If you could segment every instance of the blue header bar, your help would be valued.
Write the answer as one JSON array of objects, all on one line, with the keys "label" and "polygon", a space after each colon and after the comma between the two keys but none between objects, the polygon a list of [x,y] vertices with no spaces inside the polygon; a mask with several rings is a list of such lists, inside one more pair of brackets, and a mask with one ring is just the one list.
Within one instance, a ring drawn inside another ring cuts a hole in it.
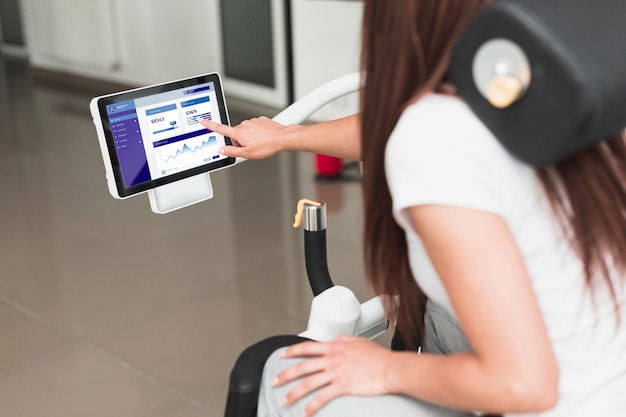
[{"label": "blue header bar", "polygon": [[213,133],[213,131],[206,129],[201,129],[196,131],[190,132],[177,136],[153,142],[153,147],[155,148],[184,140]]},{"label": "blue header bar", "polygon": [[181,102],[181,108],[183,108],[203,103],[209,102],[210,100],[209,96],[204,96],[206,97],[202,97],[187,101]]},{"label": "blue header bar", "polygon": [[212,82],[208,84],[210,85],[194,88],[195,89],[186,90],[184,91],[184,95],[189,95],[204,91],[212,91],[213,84]]},{"label": "blue header bar", "polygon": [[146,110],[146,115],[149,116],[164,112],[175,110],[176,110],[177,106],[176,104],[170,104],[172,105],[167,105],[158,107],[151,109]]}]

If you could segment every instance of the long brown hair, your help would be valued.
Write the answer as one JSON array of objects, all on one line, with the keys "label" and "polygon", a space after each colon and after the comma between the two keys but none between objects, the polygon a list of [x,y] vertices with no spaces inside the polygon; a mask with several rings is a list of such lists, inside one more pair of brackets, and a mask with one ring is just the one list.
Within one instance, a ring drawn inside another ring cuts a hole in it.
[{"label": "long brown hair", "polygon": [[[408,347],[414,347],[422,335],[424,310],[426,298],[417,285],[409,266],[405,233],[391,217],[392,202],[384,171],[384,154],[388,139],[406,105],[421,94],[435,90],[446,81],[448,58],[455,41],[478,11],[491,0],[366,0],[364,6],[361,68],[365,77],[361,94],[361,118],[363,173],[365,271],[370,285],[377,294],[386,294],[385,305],[388,312],[397,314],[396,328]],[[626,271],[626,148],[624,137],[620,135],[553,166],[537,170],[537,174],[555,213],[572,238],[571,243],[584,265],[586,278],[590,288],[598,275],[607,282],[615,300],[616,290],[610,279],[610,266]]]},{"label": "long brown hair", "polygon": [[387,297],[385,303],[388,313],[397,307],[397,329],[408,347],[414,347],[422,333],[425,297],[418,287],[409,267],[405,234],[391,217],[392,201],[384,173],[384,154],[387,141],[406,104],[419,93],[433,91],[446,80],[448,58],[455,41],[478,11],[490,1],[486,0],[434,0],[428,1],[406,0],[373,0],[365,2],[363,20],[362,72],[365,78],[361,98],[361,124],[362,138],[364,217],[364,251],[366,276],[375,293],[392,295],[398,298]]},{"label": "long brown hair", "polygon": [[621,275],[626,271],[626,135],[622,133],[601,142],[552,166],[539,169],[537,173],[555,215],[559,221],[564,233],[583,264],[587,286],[592,289],[602,281],[607,285],[614,300],[616,309],[619,309],[616,281],[611,278],[614,271]]}]

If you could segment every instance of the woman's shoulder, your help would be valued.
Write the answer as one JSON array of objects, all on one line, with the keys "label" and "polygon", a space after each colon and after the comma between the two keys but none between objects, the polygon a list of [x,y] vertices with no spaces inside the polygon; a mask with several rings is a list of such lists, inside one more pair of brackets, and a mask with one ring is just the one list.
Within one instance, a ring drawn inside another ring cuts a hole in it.
[{"label": "woman's shoulder", "polygon": [[437,94],[429,94],[412,103],[405,109],[394,130],[393,139],[408,142],[404,145],[412,144],[422,147],[426,145],[430,147],[438,143],[448,147],[454,144],[464,147],[490,147],[496,152],[501,146],[493,135],[475,115],[463,100],[456,96]]},{"label": "woman's shoulder", "polygon": [[387,148],[387,158],[395,159],[402,158],[411,158],[413,163],[429,161],[433,163],[435,159],[455,159],[481,161],[487,165],[501,164],[516,165],[517,163],[503,147],[489,130],[477,117],[463,100],[455,96],[436,94],[429,94],[410,104],[403,112],[390,138]]},{"label": "woman's shoulder", "polygon": [[388,141],[385,157],[385,169],[390,190],[395,198],[408,195],[405,206],[418,203],[450,204],[482,209],[500,213],[503,209],[497,204],[511,187],[531,180],[529,168],[511,156],[464,102],[459,97],[431,94],[407,106]]}]

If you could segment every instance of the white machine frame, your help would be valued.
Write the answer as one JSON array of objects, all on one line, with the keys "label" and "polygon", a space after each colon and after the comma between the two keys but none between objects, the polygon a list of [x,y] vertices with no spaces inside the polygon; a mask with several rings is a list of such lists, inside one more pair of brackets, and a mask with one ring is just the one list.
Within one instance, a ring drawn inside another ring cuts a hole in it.
[{"label": "white machine frame", "polygon": [[[300,336],[319,341],[329,341],[346,334],[367,337],[372,339],[384,333],[388,327],[388,321],[385,315],[382,303],[379,297],[374,298],[361,305],[351,290],[342,286],[333,286],[315,297],[312,302],[307,329]],[[284,125],[301,123],[326,104],[350,93],[358,91],[361,81],[361,73],[351,73],[324,84],[289,106],[272,119]],[[204,173],[150,190],[148,194],[152,210],[156,213],[163,214],[212,198],[213,190],[209,174]],[[243,158],[237,158],[236,164],[221,169],[230,168],[247,160]]]}]

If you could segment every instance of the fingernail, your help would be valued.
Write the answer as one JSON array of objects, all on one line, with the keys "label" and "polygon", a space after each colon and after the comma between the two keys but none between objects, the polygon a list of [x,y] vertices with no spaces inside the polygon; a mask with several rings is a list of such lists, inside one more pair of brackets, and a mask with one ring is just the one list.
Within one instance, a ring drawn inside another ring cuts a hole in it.
[{"label": "fingernail", "polygon": [[224,151],[225,149],[224,147],[220,147],[218,150],[218,153],[222,155],[224,155]]},{"label": "fingernail", "polygon": [[272,382],[272,386],[276,387],[277,386],[278,386],[279,381],[277,377],[273,379]]}]

